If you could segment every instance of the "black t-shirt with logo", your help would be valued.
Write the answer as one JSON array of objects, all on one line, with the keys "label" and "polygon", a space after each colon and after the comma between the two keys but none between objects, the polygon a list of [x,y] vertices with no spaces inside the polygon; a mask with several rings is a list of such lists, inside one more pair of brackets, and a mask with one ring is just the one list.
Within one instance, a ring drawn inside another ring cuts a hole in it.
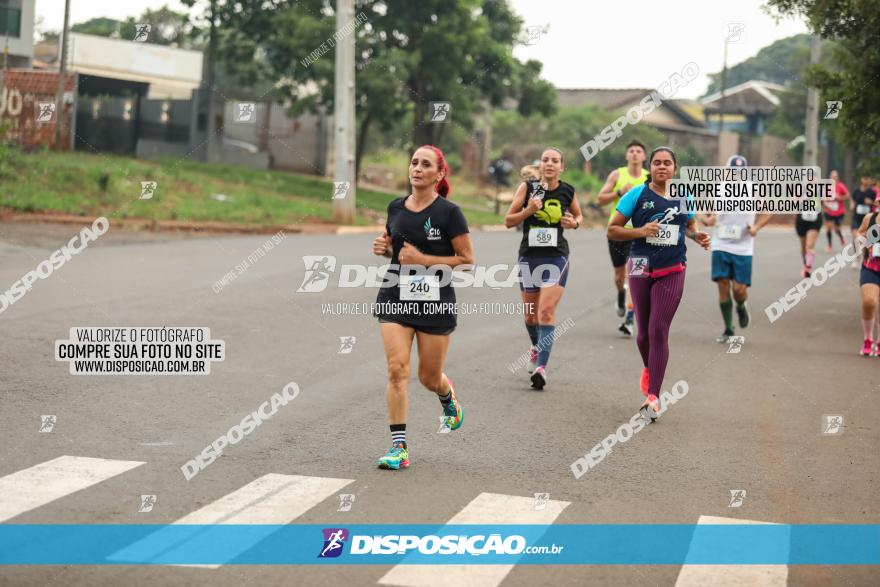
[{"label": "black t-shirt with logo", "polygon": [[[399,254],[406,241],[424,254],[434,256],[455,256],[452,239],[469,232],[467,222],[459,207],[446,199],[439,196],[423,210],[416,212],[407,209],[404,204],[406,197],[398,198],[392,201],[387,208],[386,231],[391,238],[392,248],[391,267],[388,271],[399,276]],[[444,327],[456,327],[456,313],[447,307],[440,313],[433,311],[438,307],[428,308],[428,304],[454,303],[456,299],[452,283],[439,288],[439,300],[401,300],[400,288],[415,289],[417,295],[423,292],[417,276],[410,284],[399,284],[380,288],[376,303],[394,303],[401,311],[397,313],[379,314],[383,317],[416,325]],[[440,273],[419,271],[429,276]]]},{"label": "black t-shirt with logo", "polygon": [[859,213],[857,206],[869,206],[869,211],[873,206],[867,202],[869,201],[872,203],[877,200],[877,194],[869,187],[868,189],[863,191],[859,187],[851,192],[851,196],[854,206],[853,213],[856,218],[862,219],[868,212]]},{"label": "black t-shirt with logo", "polygon": [[[536,195],[542,198],[543,203],[542,208],[523,221],[523,236],[519,250],[519,255],[527,257],[542,257],[565,256],[569,255],[569,245],[563,234],[564,230],[561,223],[561,218],[569,209],[575,197],[575,190],[571,185],[561,181],[555,190],[546,191],[538,180],[527,180],[526,185],[526,191],[522,209],[526,208],[530,198]],[[529,246],[529,236],[531,228],[547,228],[556,229],[557,235],[557,246]]]}]

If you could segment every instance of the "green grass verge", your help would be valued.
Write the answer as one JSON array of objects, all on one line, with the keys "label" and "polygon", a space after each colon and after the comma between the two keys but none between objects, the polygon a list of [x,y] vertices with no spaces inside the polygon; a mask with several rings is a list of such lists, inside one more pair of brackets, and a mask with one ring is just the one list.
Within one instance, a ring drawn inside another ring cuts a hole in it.
[{"label": "green grass verge", "polygon": [[[161,220],[232,222],[259,225],[276,225],[332,221],[332,181],[281,171],[264,171],[228,165],[211,164],[173,159],[149,161],[117,156],[41,151],[25,154],[9,148],[0,155],[0,206],[22,212],[55,212],[78,215],[104,214],[110,217]],[[358,211],[355,224],[372,224],[384,216],[388,203],[395,195],[359,189],[356,194]],[[462,207],[469,222],[475,224],[499,224],[502,218],[469,202],[463,202]],[[142,181],[156,181],[158,185],[154,197],[148,200],[138,200]],[[103,174],[110,176],[105,191],[99,185]],[[214,199],[219,193],[227,196],[225,202]]]}]

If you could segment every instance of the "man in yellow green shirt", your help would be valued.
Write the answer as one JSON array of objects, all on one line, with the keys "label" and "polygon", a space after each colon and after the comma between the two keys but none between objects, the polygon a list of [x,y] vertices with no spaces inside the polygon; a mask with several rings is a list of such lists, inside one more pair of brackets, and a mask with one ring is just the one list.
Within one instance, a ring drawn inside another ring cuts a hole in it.
[{"label": "man in yellow green shirt", "polygon": [[[648,172],[643,166],[646,156],[646,148],[639,140],[633,140],[627,145],[626,152],[627,165],[614,170],[609,174],[598,196],[597,202],[599,206],[605,206],[611,203],[608,225],[614,216],[617,204],[621,197],[632,188],[644,183],[648,177]],[[625,268],[629,255],[630,241],[615,242],[608,240],[608,247],[614,271],[614,280],[617,291],[617,316],[622,317],[626,316],[624,321],[618,329],[627,336],[631,336],[633,331],[633,313],[631,300],[627,294]]]}]

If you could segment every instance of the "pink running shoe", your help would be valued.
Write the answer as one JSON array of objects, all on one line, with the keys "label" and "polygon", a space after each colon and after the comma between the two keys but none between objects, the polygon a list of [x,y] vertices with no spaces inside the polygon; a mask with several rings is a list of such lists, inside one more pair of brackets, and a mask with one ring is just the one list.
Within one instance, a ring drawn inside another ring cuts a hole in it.
[{"label": "pink running shoe", "polygon": [[876,353],[873,347],[873,343],[871,339],[865,339],[862,347],[860,352],[861,356],[869,357],[870,356],[876,356]]},{"label": "pink running shoe", "polygon": [[640,387],[643,394],[647,397],[649,390],[649,372],[647,368],[643,368],[643,370],[640,381]]}]

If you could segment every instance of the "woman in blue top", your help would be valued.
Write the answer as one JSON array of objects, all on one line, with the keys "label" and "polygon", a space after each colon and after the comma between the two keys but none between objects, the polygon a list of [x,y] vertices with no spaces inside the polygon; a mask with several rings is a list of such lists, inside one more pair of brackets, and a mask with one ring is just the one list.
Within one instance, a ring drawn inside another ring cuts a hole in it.
[{"label": "woman in blue top", "polygon": [[[667,182],[673,178],[677,165],[674,152],[666,147],[659,147],[652,152],[649,159],[650,175],[645,183],[630,190],[619,200],[615,216],[607,230],[608,239],[614,241],[633,241],[628,262],[629,285],[633,300],[637,324],[637,343],[644,365],[640,386],[646,399],[642,407],[645,416],[653,420],[658,416],[660,408],[658,399],[669,356],[668,340],[671,323],[682,297],[685,279],[686,253],[685,236],[693,239],[705,249],[709,248],[711,238],[707,233],[696,231],[694,214],[686,211],[683,200],[666,198]],[[623,226],[631,219],[633,228]]]}]

